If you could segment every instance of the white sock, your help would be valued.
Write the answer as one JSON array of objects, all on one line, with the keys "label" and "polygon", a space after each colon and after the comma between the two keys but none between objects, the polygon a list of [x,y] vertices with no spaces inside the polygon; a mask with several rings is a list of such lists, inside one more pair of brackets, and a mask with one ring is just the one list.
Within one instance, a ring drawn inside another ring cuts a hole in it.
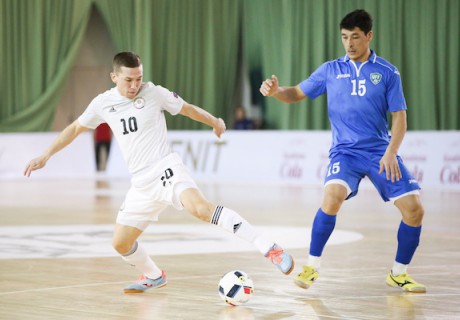
[{"label": "white sock", "polygon": [[309,266],[313,267],[315,271],[318,271],[320,269],[321,263],[321,257],[309,255],[308,260],[307,266]]},{"label": "white sock", "polygon": [[149,256],[147,252],[143,246],[142,246],[136,241],[131,251],[126,254],[122,255],[122,258],[131,265],[135,267],[145,276],[151,279],[155,279],[159,278],[162,274],[162,270],[157,267],[157,266]]},{"label": "white sock", "polygon": [[273,242],[267,240],[263,237],[259,235],[257,231],[252,227],[252,225],[239,215],[239,214],[232,210],[222,206],[217,206],[213,214],[210,222],[232,233],[249,242],[254,244],[259,251],[264,255],[269,251],[274,244]]},{"label": "white sock", "polygon": [[395,277],[396,276],[407,273],[407,269],[408,265],[402,264],[395,261],[392,268],[392,273]]}]

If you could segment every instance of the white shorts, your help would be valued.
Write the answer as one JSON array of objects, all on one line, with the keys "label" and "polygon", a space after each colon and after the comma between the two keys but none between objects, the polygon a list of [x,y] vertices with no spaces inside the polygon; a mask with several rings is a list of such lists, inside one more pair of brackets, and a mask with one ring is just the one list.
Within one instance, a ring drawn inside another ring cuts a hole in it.
[{"label": "white shorts", "polygon": [[185,189],[192,188],[198,188],[194,180],[193,180],[178,154],[172,153],[163,159],[156,165],[133,176],[132,184],[119,211],[117,218],[117,223],[124,225],[135,227],[141,230],[145,230],[152,221],[157,221],[161,212],[169,206],[182,210],[183,206],[180,200],[180,195]]}]

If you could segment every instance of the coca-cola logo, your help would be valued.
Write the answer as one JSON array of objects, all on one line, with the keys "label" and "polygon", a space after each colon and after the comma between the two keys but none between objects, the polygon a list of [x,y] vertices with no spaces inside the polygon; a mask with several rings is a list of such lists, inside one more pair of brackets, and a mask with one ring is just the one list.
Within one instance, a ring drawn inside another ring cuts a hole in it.
[{"label": "coca-cola logo", "polygon": [[284,178],[288,178],[301,179],[303,176],[303,165],[302,165],[305,161],[306,155],[299,153],[289,153],[284,155],[284,160],[281,164],[280,169],[280,177]]},{"label": "coca-cola logo", "polygon": [[448,154],[444,154],[443,158],[444,164],[441,169],[440,174],[440,180],[442,184],[460,184],[460,154],[454,154],[450,153]]},{"label": "coca-cola logo", "polygon": [[410,171],[411,175],[420,183],[423,182],[424,172],[422,168],[417,165],[415,165]]},{"label": "coca-cola logo", "polygon": [[446,184],[460,184],[460,164],[456,165],[458,166],[447,164],[442,167],[440,174],[440,179],[441,183]]},{"label": "coca-cola logo", "polygon": [[287,162],[283,163],[280,169],[280,176],[284,178],[294,178],[298,179],[302,178],[303,173],[303,169],[298,163],[294,163]]}]

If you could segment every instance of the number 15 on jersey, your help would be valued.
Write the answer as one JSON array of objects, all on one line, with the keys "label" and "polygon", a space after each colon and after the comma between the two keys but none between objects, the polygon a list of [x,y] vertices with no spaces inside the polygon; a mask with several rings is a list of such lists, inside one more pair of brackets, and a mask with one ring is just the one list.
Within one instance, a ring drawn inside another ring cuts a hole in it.
[{"label": "number 15 on jersey", "polygon": [[340,172],[340,162],[336,162],[334,163],[329,165],[328,168],[327,173],[327,177],[328,177],[333,174],[336,174]]}]

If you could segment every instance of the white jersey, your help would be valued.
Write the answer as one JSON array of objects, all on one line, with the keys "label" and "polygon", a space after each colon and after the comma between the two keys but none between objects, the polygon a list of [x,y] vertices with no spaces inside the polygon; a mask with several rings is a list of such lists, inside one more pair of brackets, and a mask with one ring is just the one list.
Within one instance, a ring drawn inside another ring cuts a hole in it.
[{"label": "white jersey", "polygon": [[94,98],[82,115],[78,119],[80,124],[93,130],[100,124],[106,122],[110,127],[119,145],[124,158],[128,166],[130,173],[135,174],[148,167],[154,166],[171,153],[171,149],[167,139],[167,130],[164,110],[173,115],[179,114],[184,102],[176,93],[149,82],[143,84],[136,98],[130,99],[121,95],[115,87],[101,94]]}]

